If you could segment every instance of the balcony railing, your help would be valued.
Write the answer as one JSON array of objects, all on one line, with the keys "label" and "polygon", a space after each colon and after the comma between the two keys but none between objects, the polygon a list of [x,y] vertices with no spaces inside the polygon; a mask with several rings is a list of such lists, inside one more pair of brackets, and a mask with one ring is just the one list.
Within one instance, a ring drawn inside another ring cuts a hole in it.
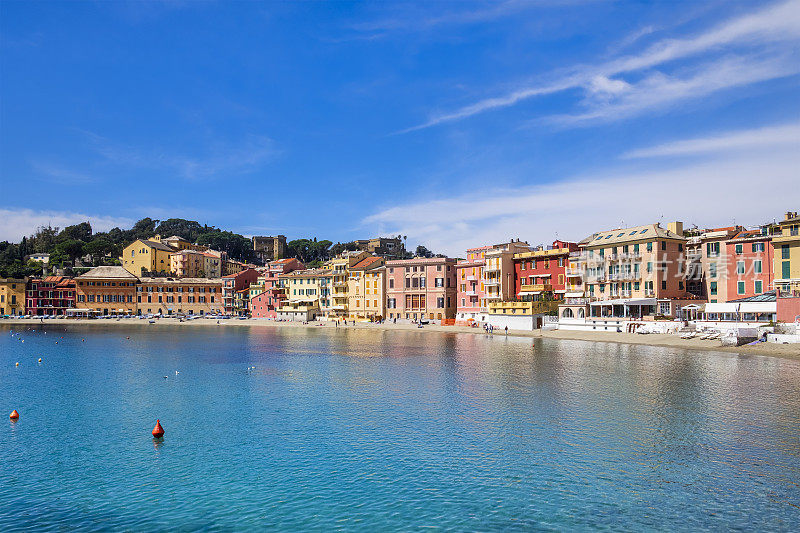
[{"label": "balcony railing", "polygon": [[552,284],[523,284],[520,288],[520,292],[535,292],[552,291]]}]

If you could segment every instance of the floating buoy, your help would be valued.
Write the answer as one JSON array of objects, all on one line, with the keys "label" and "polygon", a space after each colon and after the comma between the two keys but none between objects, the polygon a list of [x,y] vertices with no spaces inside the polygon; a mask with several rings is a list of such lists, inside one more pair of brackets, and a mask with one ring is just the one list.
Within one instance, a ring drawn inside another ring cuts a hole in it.
[{"label": "floating buoy", "polygon": [[130,338],[130,336],[128,336],[125,338],[129,340]]},{"label": "floating buoy", "polygon": [[42,362],[42,358],[40,357],[38,360],[39,364],[40,363]]},{"label": "floating buoy", "polygon": [[19,418],[19,414],[16,410],[12,410],[12,411],[10,414],[10,419],[13,420],[18,420]]},{"label": "floating buoy", "polygon": [[18,367],[20,363],[18,362],[16,362],[15,366]]},{"label": "floating buoy", "polygon": [[152,436],[157,439],[159,439],[163,437],[165,433],[165,432],[161,425],[160,424],[160,420],[157,419],[156,425],[152,431]]}]

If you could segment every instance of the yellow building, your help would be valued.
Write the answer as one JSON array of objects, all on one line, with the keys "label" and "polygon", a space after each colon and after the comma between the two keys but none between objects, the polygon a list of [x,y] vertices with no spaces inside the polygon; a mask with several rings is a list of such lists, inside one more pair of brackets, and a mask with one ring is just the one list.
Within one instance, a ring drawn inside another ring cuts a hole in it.
[{"label": "yellow building", "polygon": [[0,316],[9,315],[16,316],[25,314],[25,293],[26,281],[23,279],[8,278],[4,279],[0,278]]},{"label": "yellow building", "polygon": [[330,269],[306,269],[278,275],[281,285],[285,289],[286,297],[281,306],[276,309],[280,319],[282,310],[286,312],[296,312],[298,306],[310,309],[316,308],[315,316],[322,315],[330,308],[330,289],[332,274]]},{"label": "yellow building", "polygon": [[205,260],[204,253],[187,249],[174,253],[170,257],[170,271],[176,276],[180,278],[193,278],[206,277],[205,268]]},{"label": "yellow building", "polygon": [[383,257],[369,256],[356,263],[348,269],[347,287],[348,295],[348,318],[352,320],[377,320],[385,318],[386,276]]},{"label": "yellow building", "polygon": [[325,266],[331,271],[330,300],[330,304],[326,314],[327,317],[333,319],[343,319],[348,317],[348,283],[349,269],[360,261],[371,256],[367,251],[348,251],[328,261]]},{"label": "yellow building", "polygon": [[146,275],[148,273],[171,273],[171,264],[170,257],[176,250],[161,242],[143,239],[138,239],[125,247],[121,258],[120,259],[122,265],[127,271],[136,276]]},{"label": "yellow building", "polygon": [[222,294],[222,279],[192,278],[140,278],[136,288],[136,306],[138,315],[155,314],[173,315],[180,314],[201,315],[223,311]]},{"label": "yellow building", "polygon": [[774,247],[774,264],[775,286],[779,293],[783,295],[796,294],[800,295],[800,219],[797,212],[787,212],[783,221],[779,223],[781,234],[773,237],[772,243]]}]

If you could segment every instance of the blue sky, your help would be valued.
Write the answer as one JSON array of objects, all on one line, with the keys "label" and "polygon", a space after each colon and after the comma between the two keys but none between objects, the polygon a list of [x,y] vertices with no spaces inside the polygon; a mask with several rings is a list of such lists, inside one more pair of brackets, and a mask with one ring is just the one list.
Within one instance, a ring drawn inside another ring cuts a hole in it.
[{"label": "blue sky", "polygon": [[2,2],[0,12],[0,237],[17,239],[45,222],[60,226],[89,218],[99,230],[141,219],[179,216],[252,235],[282,233],[291,238],[318,236],[336,241],[382,234],[406,234],[410,243],[457,255],[467,247],[519,237],[535,245],[558,238],[577,240],[598,229],[677,219],[700,226],[762,223],[800,205],[800,0],[769,2],[706,2],[518,1],[493,2],[363,3],[155,2]]}]

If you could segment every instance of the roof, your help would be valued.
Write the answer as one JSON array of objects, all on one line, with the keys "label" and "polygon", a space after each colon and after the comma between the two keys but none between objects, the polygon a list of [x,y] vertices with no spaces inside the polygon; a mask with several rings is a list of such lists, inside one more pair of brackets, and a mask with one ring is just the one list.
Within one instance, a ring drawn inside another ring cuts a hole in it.
[{"label": "roof", "polygon": [[177,285],[184,284],[216,284],[221,285],[222,281],[221,278],[175,278],[169,277],[165,278],[153,277],[140,277],[140,282],[144,284],[150,283],[173,284]]},{"label": "roof", "polygon": [[279,274],[279,277],[322,277],[327,276],[332,274],[332,270],[328,269],[322,269],[318,268],[314,269],[296,270],[289,273]]},{"label": "roof", "polygon": [[770,291],[754,296],[733,300],[729,300],[728,303],[756,302],[776,302],[776,291]]},{"label": "roof", "polygon": [[371,256],[365,258],[358,262],[349,269],[354,270],[363,270],[377,266],[381,266],[374,263],[379,262],[384,258],[375,256]]},{"label": "roof", "polygon": [[640,226],[625,228],[621,228],[599,232],[588,238],[581,241],[582,245],[587,247],[598,246],[605,246],[627,242],[646,240],[658,238],[681,240],[685,240],[685,238],[679,235],[661,227],[657,224],[649,224]]},{"label": "roof", "polygon": [[136,280],[139,279],[124,268],[120,266],[100,266],[92,269],[76,278],[77,279],[123,279]]},{"label": "roof", "polygon": [[732,241],[737,240],[756,239],[771,240],[771,236],[767,234],[763,234],[761,230],[744,230],[734,235],[730,240]]},{"label": "roof", "polygon": [[141,242],[150,247],[164,251],[174,252],[175,250],[171,247],[165,244],[157,242],[144,239],[137,239]]}]

